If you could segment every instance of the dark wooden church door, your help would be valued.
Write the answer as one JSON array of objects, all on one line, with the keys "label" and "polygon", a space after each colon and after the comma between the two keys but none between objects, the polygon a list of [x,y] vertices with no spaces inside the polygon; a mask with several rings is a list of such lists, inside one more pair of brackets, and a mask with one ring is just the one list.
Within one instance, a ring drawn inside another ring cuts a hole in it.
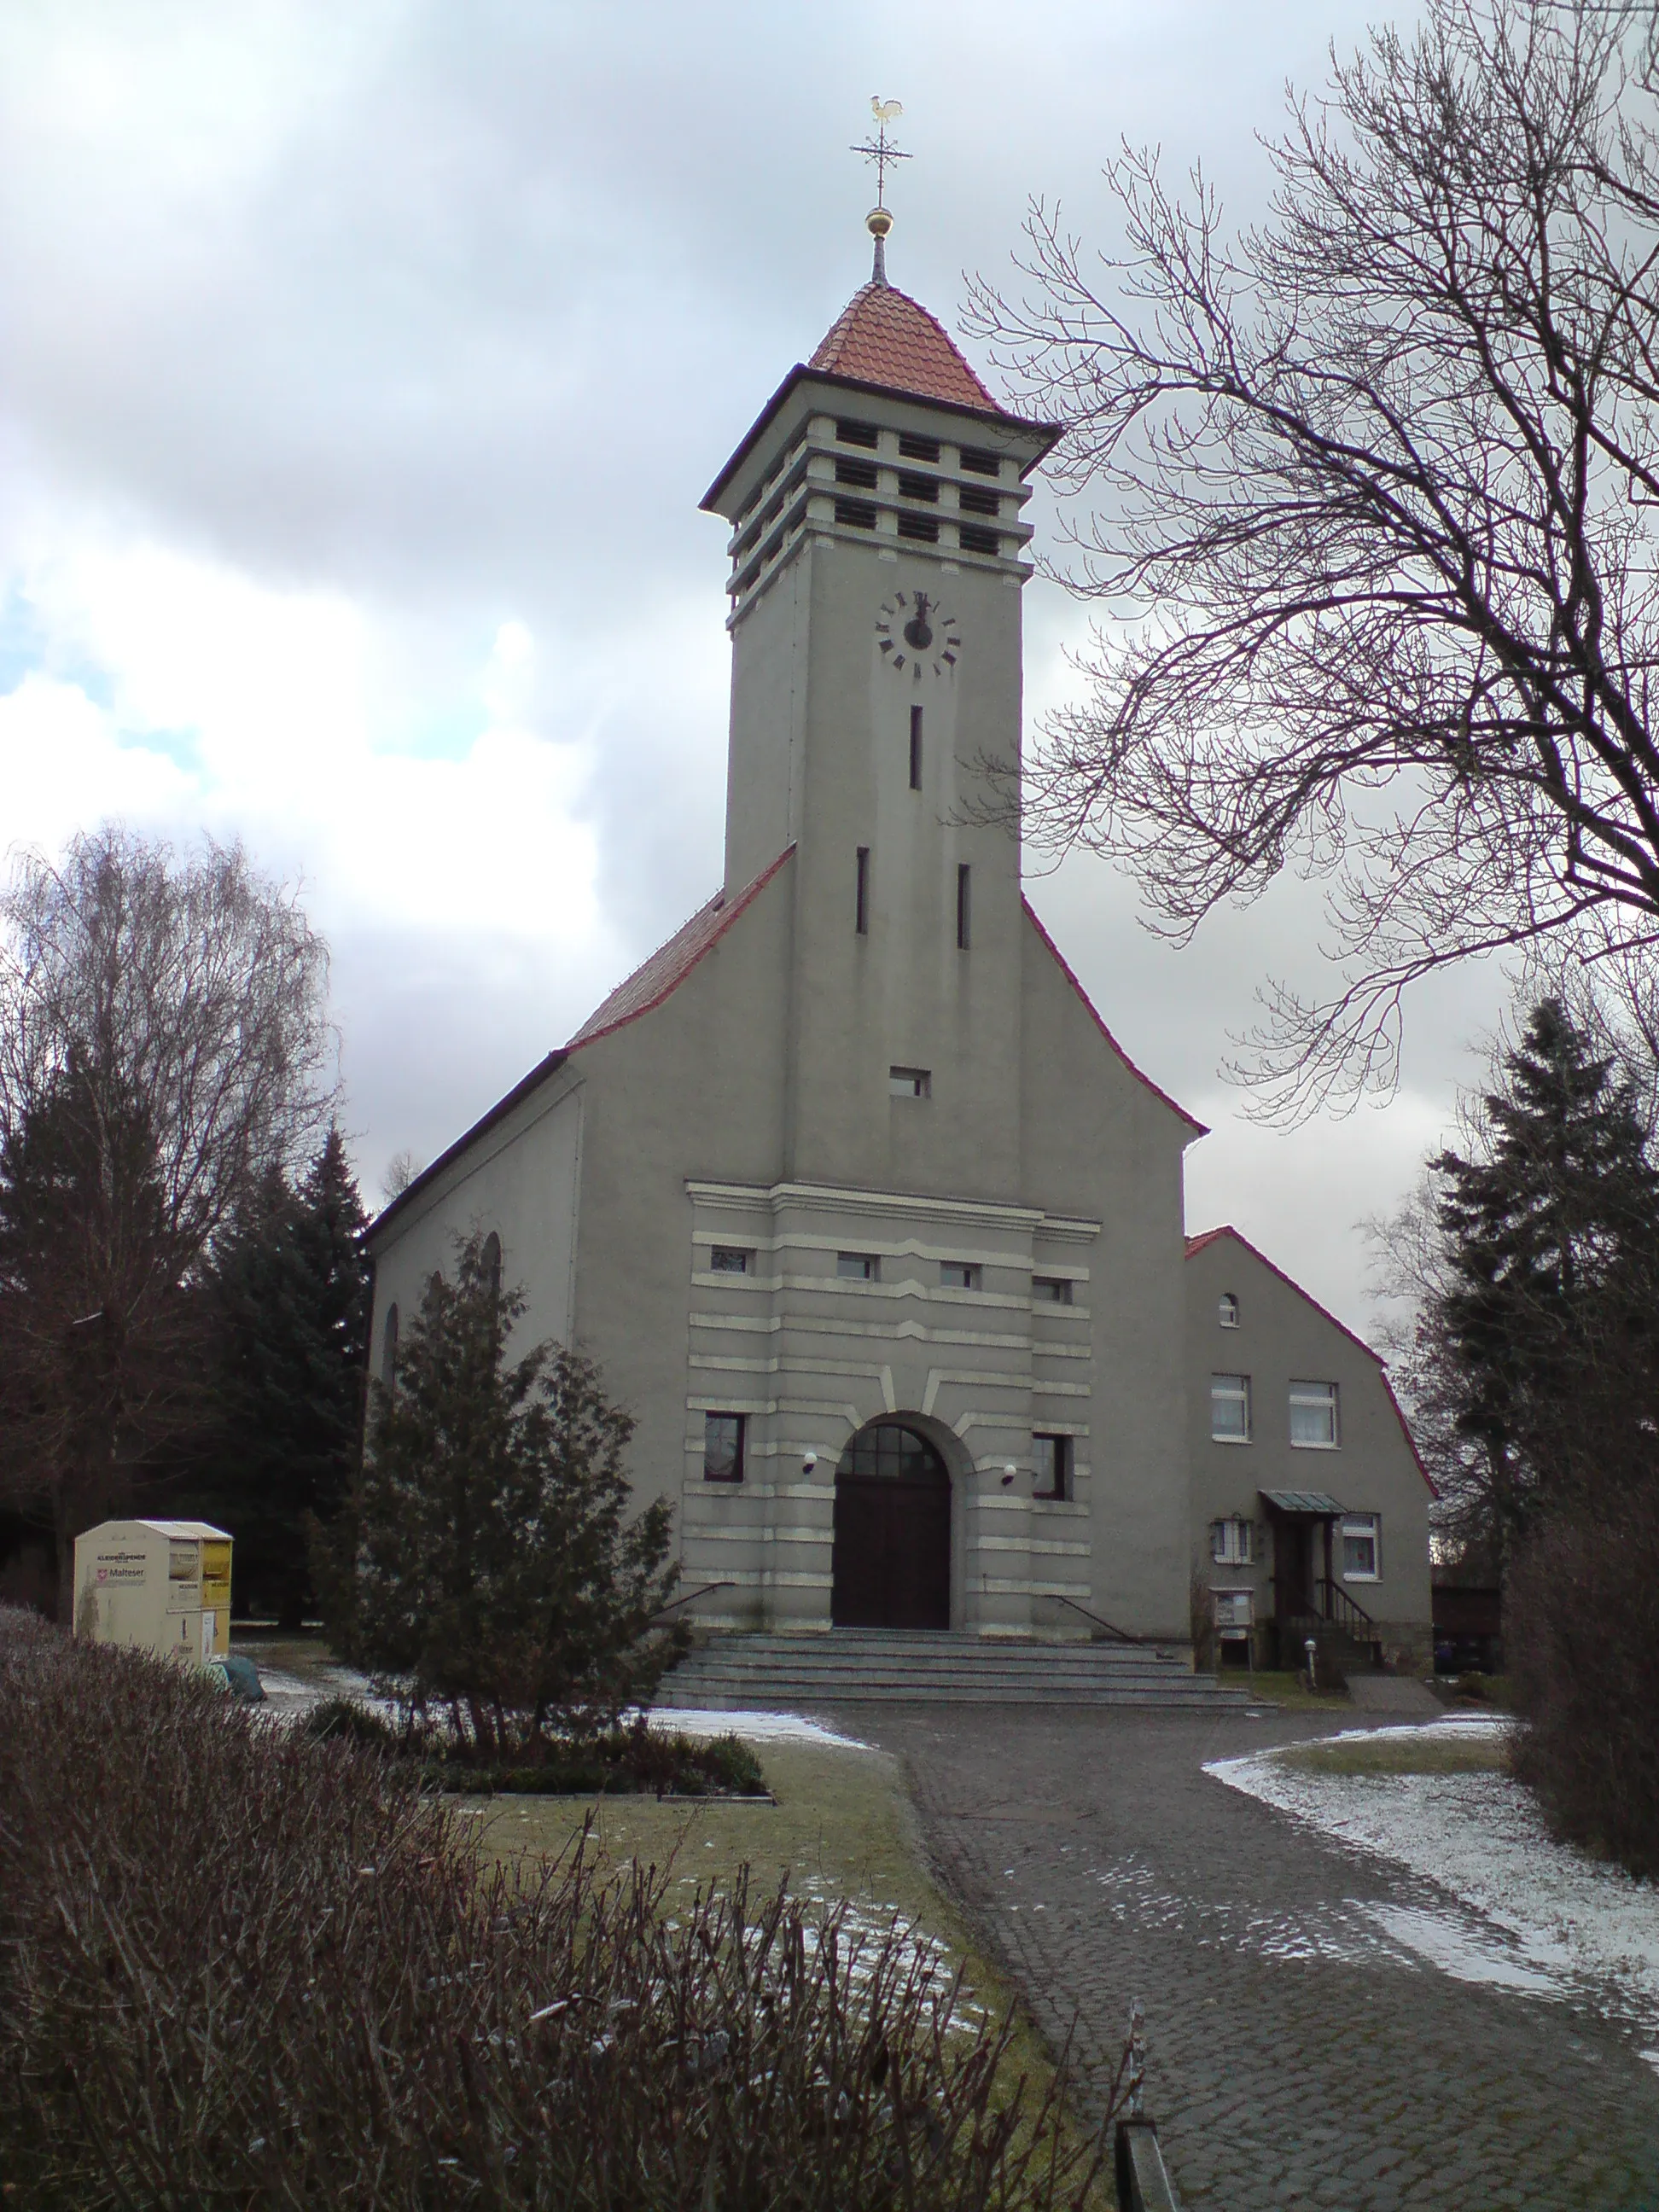
[{"label": "dark wooden church door", "polygon": [[938,1454],[925,1439],[895,1423],[883,1423],[864,1429],[845,1450],[836,1473],[834,1525],[832,1620],[838,1626],[947,1630],[950,1625],[951,1497],[949,1475]]}]

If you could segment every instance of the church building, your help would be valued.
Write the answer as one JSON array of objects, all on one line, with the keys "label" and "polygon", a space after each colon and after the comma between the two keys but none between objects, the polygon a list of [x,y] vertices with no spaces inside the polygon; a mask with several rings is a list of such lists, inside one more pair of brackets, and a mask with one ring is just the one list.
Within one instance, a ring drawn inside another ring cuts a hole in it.
[{"label": "church building", "polygon": [[[1001,407],[933,315],[885,280],[885,211],[877,210],[875,270],[811,356],[779,384],[702,501],[729,526],[732,682],[724,881],[703,908],[382,1212],[373,1231],[377,1357],[386,1376],[425,1280],[473,1230],[497,1237],[505,1277],[526,1291],[526,1337],[562,1340],[598,1361],[607,1395],[633,1413],[635,1492],[672,1500],[690,1615],[706,1629],[951,1628],[1022,1640],[1088,1638],[1100,1625],[1185,1644],[1193,1633],[1194,1574],[1236,1607],[1306,1514],[1260,1505],[1236,1449],[1220,1490],[1197,1431],[1239,1359],[1194,1305],[1183,1218],[1182,1157],[1203,1127],[1127,1058],[1022,893],[1018,839],[987,764],[1018,762],[1030,478],[1058,432]],[[1389,1518],[1390,1647],[1417,1647],[1429,1620],[1425,1485],[1397,1419],[1353,1498],[1332,1396],[1323,1480],[1261,1486],[1323,1502],[1304,1598],[1338,1578],[1346,1519],[1362,1510]],[[1210,1522],[1259,1521],[1250,1569],[1214,1559]]]}]

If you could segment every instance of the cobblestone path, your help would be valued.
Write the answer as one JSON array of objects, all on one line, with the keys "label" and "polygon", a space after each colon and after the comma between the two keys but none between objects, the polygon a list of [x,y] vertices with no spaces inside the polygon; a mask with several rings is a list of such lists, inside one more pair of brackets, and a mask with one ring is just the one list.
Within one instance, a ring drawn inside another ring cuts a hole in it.
[{"label": "cobblestone path", "polygon": [[1581,2207],[1611,2212],[1659,2208],[1659,2078],[1632,2033],[1557,2001],[1458,1981],[1390,1945],[1364,1907],[1440,1904],[1433,1888],[1346,1850],[1201,1773],[1203,1761],[1330,1730],[1329,1723],[1104,1711],[1064,1715],[1018,1708],[836,1708],[836,1720],[905,1759],[931,1850],[999,1960],[1056,2041],[1076,2017],[1085,2057],[1115,2063],[1131,1996],[1144,2001],[1149,2043],[1147,2096],[1177,2185],[1189,2207],[1246,2212],[1314,2205],[1346,2212]]}]

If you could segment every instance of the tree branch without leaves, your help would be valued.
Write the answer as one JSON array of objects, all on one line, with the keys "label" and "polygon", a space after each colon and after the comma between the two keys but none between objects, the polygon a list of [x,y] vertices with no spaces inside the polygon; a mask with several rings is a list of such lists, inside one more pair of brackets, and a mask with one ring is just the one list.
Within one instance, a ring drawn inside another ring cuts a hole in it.
[{"label": "tree branch without leaves", "polygon": [[1294,102],[1267,222],[1231,240],[1201,175],[1184,202],[1164,187],[1153,155],[1127,149],[1105,172],[1123,219],[1124,252],[1096,265],[1040,205],[1030,216],[1024,298],[977,284],[971,321],[1032,403],[1066,428],[1055,461],[1060,488],[1091,511],[1073,527],[1068,582],[1102,601],[1083,703],[1048,718],[1024,775],[1025,832],[1053,849],[1080,845],[1132,866],[1159,928],[1183,940],[1217,905],[1256,896],[1285,867],[1322,878],[1340,990],[1322,1004],[1274,986],[1246,1069],[1266,1111],[1294,1112],[1395,1079],[1401,992],[1420,975],[1474,954],[1580,939],[1586,956],[1646,964],[1659,925],[1659,757],[1649,713],[1659,629],[1650,507],[1659,501],[1659,164],[1650,14],[1586,0],[1435,0],[1413,41],[1385,29],[1334,76],[1326,100]]}]

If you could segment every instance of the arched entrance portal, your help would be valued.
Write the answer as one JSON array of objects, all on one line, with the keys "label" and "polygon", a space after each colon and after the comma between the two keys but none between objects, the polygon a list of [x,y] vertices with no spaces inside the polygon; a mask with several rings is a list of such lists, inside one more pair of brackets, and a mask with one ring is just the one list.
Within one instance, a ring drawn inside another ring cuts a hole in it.
[{"label": "arched entrance portal", "polygon": [[945,1630],[950,1626],[951,1542],[951,1484],[945,1466],[931,1443],[900,1423],[888,1421],[869,1425],[850,1441],[836,1468],[834,1518],[832,1620],[838,1626]]}]

